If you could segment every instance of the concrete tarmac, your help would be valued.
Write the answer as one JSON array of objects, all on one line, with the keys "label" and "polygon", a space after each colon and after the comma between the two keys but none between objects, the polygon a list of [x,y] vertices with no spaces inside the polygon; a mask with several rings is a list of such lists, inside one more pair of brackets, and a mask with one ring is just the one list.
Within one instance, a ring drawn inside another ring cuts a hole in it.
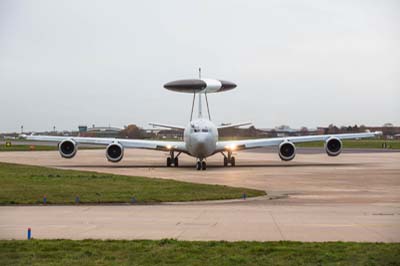
[{"label": "concrete tarmac", "polygon": [[56,238],[79,239],[91,238],[108,239],[150,239],[173,238],[188,240],[254,240],[345,241],[400,242],[400,153],[346,153],[338,157],[329,157],[324,154],[299,154],[292,162],[281,162],[276,154],[256,152],[240,152],[236,155],[237,167],[222,168],[222,155],[216,155],[208,159],[208,171],[195,171],[194,166],[195,160],[185,155],[180,158],[181,168],[164,168],[166,153],[143,150],[127,150],[123,161],[118,164],[107,163],[103,150],[80,150],[76,157],[70,160],[61,159],[56,151],[26,152],[0,152],[0,161],[38,165],[68,169],[73,169],[174,179],[193,182],[246,187],[267,190],[268,196],[255,199],[217,202],[174,203],[138,206],[123,205],[91,206],[0,206],[0,239],[25,239],[28,226],[32,228],[34,238]]}]

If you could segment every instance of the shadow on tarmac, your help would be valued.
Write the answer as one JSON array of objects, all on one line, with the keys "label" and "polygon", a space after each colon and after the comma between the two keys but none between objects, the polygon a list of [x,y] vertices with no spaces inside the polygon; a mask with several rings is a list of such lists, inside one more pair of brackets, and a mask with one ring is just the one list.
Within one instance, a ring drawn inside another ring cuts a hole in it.
[{"label": "shadow on tarmac", "polygon": [[[275,163],[271,164],[239,164],[234,167],[225,167],[221,165],[217,165],[213,164],[207,165],[207,168],[219,168],[223,169],[228,168],[230,169],[235,168],[275,168],[304,167],[346,167],[363,166],[363,163],[299,163],[295,164],[283,163]],[[107,165],[100,164],[96,165],[53,165],[54,167],[67,168],[168,168],[175,169],[184,168],[182,169],[194,168],[195,164],[191,165],[189,164],[181,165],[178,167],[167,167],[164,165],[151,165],[147,164],[135,165]]]}]

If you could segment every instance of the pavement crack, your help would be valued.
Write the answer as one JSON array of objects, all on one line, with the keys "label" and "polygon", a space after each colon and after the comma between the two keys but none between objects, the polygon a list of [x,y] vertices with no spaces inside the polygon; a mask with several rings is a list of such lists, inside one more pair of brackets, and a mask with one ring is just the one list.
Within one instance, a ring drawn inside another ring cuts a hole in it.
[{"label": "pavement crack", "polygon": [[[203,209],[199,212],[199,214],[192,218],[190,222],[187,223],[183,222],[179,222],[175,225],[178,226],[182,226],[180,225],[184,226],[188,224],[194,224],[206,211],[207,210]],[[181,236],[186,232],[187,228],[188,227],[184,227],[176,236],[176,239],[180,239]]]},{"label": "pavement crack", "polygon": [[286,239],[283,234],[278,224],[275,219],[275,218],[272,213],[271,211],[267,211],[270,215],[274,223],[274,224],[278,230],[280,235],[282,239],[282,240],[286,240]]}]

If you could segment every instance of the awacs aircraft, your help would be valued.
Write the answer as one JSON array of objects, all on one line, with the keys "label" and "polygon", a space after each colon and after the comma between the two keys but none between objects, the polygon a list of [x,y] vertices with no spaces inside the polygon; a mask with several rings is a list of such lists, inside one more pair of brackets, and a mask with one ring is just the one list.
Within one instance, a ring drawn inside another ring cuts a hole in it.
[{"label": "awacs aircraft", "polygon": [[[235,166],[235,158],[231,153],[242,150],[274,146],[278,147],[278,154],[282,161],[289,161],[295,158],[296,151],[295,144],[299,143],[317,141],[324,141],[326,153],[330,156],[336,156],[340,154],[342,150],[342,140],[347,139],[355,139],[375,137],[381,132],[371,132],[348,134],[320,135],[254,139],[250,140],[242,140],[218,141],[218,130],[229,128],[238,127],[250,124],[250,123],[231,124],[222,126],[216,126],[211,120],[208,103],[207,94],[227,91],[235,88],[236,84],[228,81],[213,79],[200,78],[199,79],[177,80],[165,84],[163,87],[169,90],[193,94],[193,101],[191,111],[190,121],[186,127],[154,123],[150,123],[151,125],[183,131],[184,140],[179,142],[131,139],[105,138],[81,137],[43,136],[29,135],[24,137],[29,140],[33,140],[54,142],[58,142],[59,152],[63,158],[71,158],[76,155],[79,144],[93,144],[102,145],[106,147],[105,155],[108,160],[115,163],[121,161],[124,155],[124,148],[150,149],[169,152],[169,156],[166,160],[166,167],[174,166],[178,168],[179,162],[179,155],[183,153],[187,154],[197,159],[196,170],[206,170],[206,158],[218,153],[222,154],[224,166]],[[206,98],[208,117],[203,116],[202,107],[202,98]],[[196,96],[198,97],[198,114],[196,119],[193,119],[193,112]]]}]

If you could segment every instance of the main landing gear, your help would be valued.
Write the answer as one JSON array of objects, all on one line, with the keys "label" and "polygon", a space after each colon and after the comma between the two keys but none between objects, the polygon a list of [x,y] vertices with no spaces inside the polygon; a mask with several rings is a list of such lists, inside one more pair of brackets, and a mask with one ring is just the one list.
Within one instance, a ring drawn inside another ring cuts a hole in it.
[{"label": "main landing gear", "polygon": [[199,170],[206,170],[207,166],[205,161],[201,159],[198,159],[197,163],[196,164],[196,169]]},{"label": "main landing gear", "polygon": [[167,167],[171,167],[173,165],[176,167],[180,166],[179,165],[179,161],[178,157],[181,153],[180,151],[175,157],[174,155],[174,151],[170,151],[170,155],[171,156],[167,157],[166,162]]},{"label": "main landing gear", "polygon": [[224,156],[224,160],[223,161],[224,167],[228,167],[226,166],[230,165],[234,167],[235,165],[235,158],[236,157],[232,156],[232,152],[230,151],[228,151],[228,155],[227,156],[222,152],[220,153]]}]

